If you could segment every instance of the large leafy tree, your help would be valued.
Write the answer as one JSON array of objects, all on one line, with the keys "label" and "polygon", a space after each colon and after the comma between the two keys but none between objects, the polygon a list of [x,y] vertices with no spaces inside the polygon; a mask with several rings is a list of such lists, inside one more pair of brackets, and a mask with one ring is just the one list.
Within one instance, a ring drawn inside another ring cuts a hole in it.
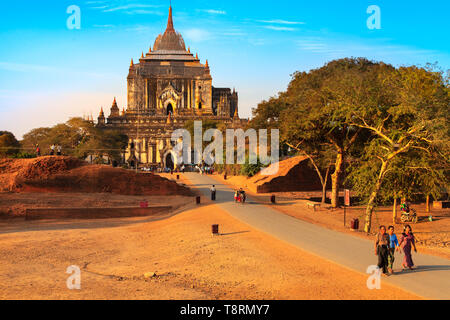
[{"label": "large leafy tree", "polygon": [[20,144],[19,142],[11,132],[5,131],[0,131],[0,157],[4,157],[11,156],[18,153],[20,149]]},{"label": "large leafy tree", "polygon": [[106,155],[112,159],[120,161],[121,151],[127,146],[128,140],[127,136],[118,131],[98,128],[92,122],[83,120],[82,118],[73,118],[63,124],[58,124],[51,128],[42,128],[34,129],[25,135],[22,144],[26,149],[33,149],[38,143],[42,150],[48,150],[50,145],[57,144],[61,146],[64,154],[85,158],[89,155],[95,155],[99,157]]},{"label": "large leafy tree", "polygon": [[269,133],[271,129],[280,129],[280,117],[282,113],[288,106],[285,99],[286,95],[285,93],[280,93],[278,97],[273,97],[266,101],[262,101],[262,102],[258,104],[257,108],[252,110],[253,116],[251,121],[250,126],[255,129],[267,129]]},{"label": "large leafy tree", "polygon": [[[273,97],[266,101],[261,102],[256,109],[253,109],[253,118],[250,123],[250,127],[257,129],[267,129],[270,133],[270,129],[280,129],[281,133],[282,150],[288,148],[297,154],[308,157],[312,166],[316,172],[322,184],[322,203],[326,202],[326,189],[330,170],[332,166],[332,154],[329,148],[321,137],[310,135],[309,137],[310,132],[301,132],[296,122],[291,119],[284,121],[283,117],[289,117],[289,112],[293,109],[288,100],[288,92],[281,92],[277,97]],[[294,77],[299,77],[305,74],[297,73]]]},{"label": "large leafy tree", "polygon": [[378,101],[389,101],[389,95],[373,84],[374,73],[380,69],[388,69],[392,67],[382,64],[378,64],[362,58],[355,59],[351,58],[332,61],[323,67],[306,73],[296,73],[288,88],[287,92],[282,96],[285,100],[288,107],[283,110],[280,116],[280,123],[283,138],[293,147],[301,146],[301,153],[317,155],[327,161],[322,161],[322,171],[329,166],[329,157],[333,158],[332,189],[331,203],[336,208],[339,204],[339,189],[343,182],[345,164],[349,158],[358,157],[361,150],[361,144],[367,137],[363,129],[352,124],[353,111]]},{"label": "large leafy tree", "polygon": [[[404,175],[408,169],[408,176],[412,177],[412,173],[417,173],[419,169],[431,172],[432,168],[431,163],[441,163],[442,167],[448,166],[449,145],[450,145],[448,128],[450,99],[448,84],[440,72],[435,72],[429,69],[413,67],[391,68],[384,68],[374,72],[371,76],[374,89],[380,91],[379,97],[385,98],[354,108],[344,108],[345,112],[351,114],[351,120],[349,124],[370,132],[372,136],[365,149],[364,167],[371,168],[367,170],[358,170],[354,177],[362,183],[365,179],[366,188],[370,189],[366,211],[364,231],[369,232],[371,227],[371,221],[373,210],[382,191],[383,184],[391,172],[402,170]],[[422,172],[417,179],[431,191],[436,188],[433,177],[437,172],[426,174]],[[411,161],[406,161],[415,152],[416,163],[411,165]],[[398,159],[405,159],[405,163],[399,166]]]}]

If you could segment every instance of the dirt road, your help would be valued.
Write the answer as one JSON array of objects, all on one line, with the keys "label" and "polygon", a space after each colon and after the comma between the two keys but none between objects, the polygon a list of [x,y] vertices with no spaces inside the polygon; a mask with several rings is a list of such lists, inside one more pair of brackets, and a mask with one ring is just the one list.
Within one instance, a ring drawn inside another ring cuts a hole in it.
[{"label": "dirt road", "polygon": [[[189,299],[351,299],[421,299],[417,296],[383,282],[381,290],[369,290],[366,286],[367,275],[342,267],[276,239],[237,220],[216,205],[204,204],[198,207],[192,204],[191,208],[167,219],[156,221],[149,218],[137,218],[71,221],[0,221],[0,299]],[[72,265],[81,267],[81,290],[69,290],[65,284],[69,275],[65,270]],[[211,224],[220,224],[221,236],[211,236]]]},{"label": "dirt road", "polygon": [[[233,191],[228,185],[218,184],[217,180],[207,176],[194,173],[186,173],[187,179],[206,196],[209,197],[209,187],[214,184],[218,188],[217,205],[228,213],[251,226],[298,247],[357,271],[365,272],[370,265],[376,264],[377,259],[373,252],[373,242],[334,231],[313,224],[290,217],[270,208],[249,199],[249,203],[242,205],[233,202]],[[418,269],[412,272],[406,271],[382,280],[384,282],[393,284],[427,298],[442,299],[450,299],[450,265],[449,260],[419,253],[412,256]],[[397,255],[395,267],[398,271],[401,261],[401,256]]]}]

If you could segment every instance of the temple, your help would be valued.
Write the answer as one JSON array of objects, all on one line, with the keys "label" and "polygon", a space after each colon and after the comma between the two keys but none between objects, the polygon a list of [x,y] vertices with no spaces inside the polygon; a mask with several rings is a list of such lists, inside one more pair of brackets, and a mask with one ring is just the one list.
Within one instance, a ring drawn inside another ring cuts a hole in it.
[{"label": "temple", "polygon": [[157,37],[152,48],[146,54],[142,53],[139,63],[131,62],[127,79],[127,107],[120,110],[115,98],[108,118],[106,118],[102,109],[98,118],[98,128],[121,130],[129,137],[129,146],[123,153],[123,162],[133,166],[137,165],[147,167],[174,168],[176,161],[172,148],[171,137],[173,131],[184,127],[186,122],[192,120],[214,120],[222,122],[228,127],[240,127],[244,122],[238,117],[238,94],[234,89],[213,87],[208,59],[203,65],[198,57],[198,53],[194,56],[186,46],[182,36],[175,30],[172,15],[172,7],[170,7],[168,21],[165,32]]}]

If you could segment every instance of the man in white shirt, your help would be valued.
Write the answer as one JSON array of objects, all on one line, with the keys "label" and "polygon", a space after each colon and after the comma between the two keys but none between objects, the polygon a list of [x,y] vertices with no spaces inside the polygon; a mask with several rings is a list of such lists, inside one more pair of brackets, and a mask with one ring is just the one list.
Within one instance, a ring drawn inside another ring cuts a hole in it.
[{"label": "man in white shirt", "polygon": [[211,190],[211,199],[212,201],[216,201],[216,190],[215,185],[213,185],[210,190]]}]

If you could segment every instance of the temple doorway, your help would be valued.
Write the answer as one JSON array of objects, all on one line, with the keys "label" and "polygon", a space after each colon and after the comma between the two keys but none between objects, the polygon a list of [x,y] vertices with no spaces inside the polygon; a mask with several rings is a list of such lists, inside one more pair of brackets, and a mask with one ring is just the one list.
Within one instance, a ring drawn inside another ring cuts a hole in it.
[{"label": "temple doorway", "polygon": [[175,168],[174,161],[173,157],[171,153],[168,153],[165,160],[165,167],[170,170],[174,170]]},{"label": "temple doorway", "polygon": [[167,117],[169,114],[173,115],[174,111],[173,107],[171,103],[169,103],[167,107]]}]

